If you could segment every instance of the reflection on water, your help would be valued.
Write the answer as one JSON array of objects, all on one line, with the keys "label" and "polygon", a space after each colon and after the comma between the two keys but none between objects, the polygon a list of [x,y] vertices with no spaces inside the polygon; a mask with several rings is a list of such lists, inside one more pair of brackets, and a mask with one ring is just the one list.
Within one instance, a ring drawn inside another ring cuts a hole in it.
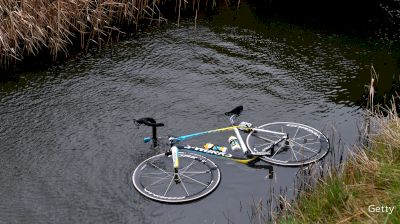
[{"label": "reflection on water", "polygon": [[[23,76],[19,83],[7,83],[0,86],[0,196],[0,222],[11,223],[86,223],[187,223],[193,220],[197,223],[250,222],[251,207],[261,198],[270,198],[271,189],[286,189],[293,192],[293,179],[298,171],[292,168],[274,167],[274,180],[268,179],[268,170],[251,168],[228,161],[215,158],[222,171],[222,182],[214,193],[199,201],[184,205],[167,205],[150,201],[141,196],[133,189],[130,178],[131,172],[140,161],[161,151],[143,144],[142,140],[151,130],[135,129],[132,119],[147,116],[153,117],[167,125],[159,130],[161,135],[177,135],[223,127],[229,124],[223,113],[242,103],[245,108],[242,119],[257,124],[278,121],[304,122],[321,130],[333,124],[347,144],[352,144],[357,136],[357,124],[362,118],[360,109],[355,104],[369,78],[368,66],[373,63],[382,80],[398,73],[397,59],[381,50],[368,47],[364,44],[337,36],[330,36],[279,23],[263,24],[244,6],[237,12],[224,12],[207,21],[201,21],[195,32],[191,22],[181,28],[150,29],[137,38],[124,40],[114,47],[113,54],[107,50],[95,56],[88,55],[80,61],[68,61],[65,65]],[[226,145],[230,133],[194,140],[190,144],[202,145],[206,141]]]}]

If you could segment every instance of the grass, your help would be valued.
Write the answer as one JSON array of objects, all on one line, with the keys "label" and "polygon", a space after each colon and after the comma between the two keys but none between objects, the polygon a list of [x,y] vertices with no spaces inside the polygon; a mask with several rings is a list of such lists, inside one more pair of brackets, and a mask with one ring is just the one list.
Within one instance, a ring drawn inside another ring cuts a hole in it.
[{"label": "grass", "polygon": [[[192,10],[197,12],[200,6],[200,0],[79,0],[0,0],[0,70],[6,71],[11,69],[19,62],[28,57],[32,58],[44,53],[55,59],[59,56],[68,54],[68,50],[73,45],[77,48],[84,50],[94,45],[100,48],[106,43],[110,42],[113,36],[117,36],[123,32],[121,27],[132,27],[137,28],[140,22],[145,20],[151,23],[155,22],[160,23],[167,20],[162,17],[159,7],[163,5],[175,5],[175,13],[178,14],[178,25],[181,10]],[[217,0],[212,0],[213,4]]]},{"label": "grass", "polygon": [[[386,111],[387,116],[383,117],[375,113],[371,119],[374,120],[374,125],[377,125],[377,134],[368,134],[369,145],[357,148],[352,155],[343,166],[343,169],[339,172],[333,172],[320,182],[316,188],[302,193],[298,199],[292,205],[288,205],[285,209],[281,211],[281,215],[276,221],[279,223],[400,223],[400,119],[393,104],[393,110]],[[392,215],[385,212],[371,212],[369,208],[372,204],[375,207],[382,206],[395,207]]]}]

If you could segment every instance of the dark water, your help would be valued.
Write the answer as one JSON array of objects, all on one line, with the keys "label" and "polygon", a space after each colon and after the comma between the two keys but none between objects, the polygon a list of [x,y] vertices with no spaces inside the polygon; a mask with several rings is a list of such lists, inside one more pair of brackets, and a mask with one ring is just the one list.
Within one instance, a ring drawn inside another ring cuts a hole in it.
[{"label": "dark water", "polygon": [[[144,159],[161,151],[142,144],[142,138],[151,132],[146,129],[135,129],[131,119],[150,116],[167,125],[159,131],[161,135],[179,135],[222,127],[229,124],[223,113],[238,105],[244,105],[245,111],[241,118],[257,125],[277,121],[295,121],[325,130],[333,125],[347,145],[353,144],[357,138],[357,125],[362,119],[362,110],[355,104],[369,80],[369,64],[374,63],[384,86],[386,78],[398,73],[397,59],[384,51],[345,37],[325,35],[279,23],[262,24],[245,7],[238,12],[225,12],[209,21],[200,21],[195,32],[191,21],[179,29],[172,25],[161,29],[148,30],[134,38],[122,41],[111,50],[106,50],[94,56],[88,55],[80,61],[68,61],[65,65],[26,75],[17,83],[10,82],[0,85],[0,223],[242,223],[259,222],[260,217],[253,214],[260,203],[265,211],[267,200],[281,191],[293,192],[293,179],[298,169],[275,167],[274,180],[268,179],[266,170],[247,167],[227,160],[213,159],[222,170],[222,182],[215,192],[203,199],[189,204],[177,205],[160,204],[146,199],[134,190],[130,179],[133,169]],[[209,136],[206,141],[227,145],[228,134]],[[195,144],[205,144],[204,138],[189,142]]]}]

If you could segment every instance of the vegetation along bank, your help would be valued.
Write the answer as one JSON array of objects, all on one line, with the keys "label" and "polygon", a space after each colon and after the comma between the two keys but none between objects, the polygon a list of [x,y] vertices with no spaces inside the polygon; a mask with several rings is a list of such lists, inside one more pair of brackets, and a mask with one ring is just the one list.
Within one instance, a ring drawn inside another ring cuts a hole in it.
[{"label": "vegetation along bank", "polygon": [[295,202],[286,206],[282,211],[278,219],[280,223],[400,223],[400,119],[393,99],[391,107],[392,109],[379,112],[375,112],[368,116],[368,122],[362,129],[365,142],[351,150],[351,154],[345,163],[337,167],[332,167],[328,176],[324,177],[319,180],[316,188],[311,187],[308,191],[303,192]]}]

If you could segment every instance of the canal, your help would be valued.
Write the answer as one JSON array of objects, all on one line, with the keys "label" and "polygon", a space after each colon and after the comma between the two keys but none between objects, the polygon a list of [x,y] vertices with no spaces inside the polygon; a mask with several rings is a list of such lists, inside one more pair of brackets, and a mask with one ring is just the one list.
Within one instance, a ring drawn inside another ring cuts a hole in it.
[{"label": "canal", "polygon": [[[172,22],[161,27],[150,28],[109,48],[94,54],[88,54],[44,70],[21,74],[18,82],[8,82],[0,85],[0,223],[243,223],[258,222],[263,215],[257,210],[268,211],[268,200],[282,192],[293,196],[297,168],[274,167],[274,178],[269,180],[267,170],[253,168],[218,158],[212,158],[221,167],[222,177],[220,186],[210,195],[193,203],[178,205],[161,204],[147,199],[137,193],[132,185],[131,177],[133,169],[145,158],[160,153],[164,149],[154,149],[142,142],[151,131],[145,128],[137,129],[132,122],[134,118],[153,117],[167,126],[159,129],[159,135],[181,135],[228,126],[229,120],[222,114],[238,105],[244,105],[242,119],[259,125],[276,121],[290,121],[307,124],[331,135],[333,127],[338,138],[350,148],[358,139],[358,127],[363,120],[363,111],[357,103],[370,79],[370,65],[373,64],[380,77],[380,86],[390,86],[392,76],[399,74],[398,59],[386,50],[357,39],[278,22],[263,22],[245,5],[237,11],[224,11],[208,19],[198,19],[196,30],[193,21],[185,20],[178,29]],[[227,146],[228,133],[192,140],[190,144],[199,145],[210,142]]]}]

